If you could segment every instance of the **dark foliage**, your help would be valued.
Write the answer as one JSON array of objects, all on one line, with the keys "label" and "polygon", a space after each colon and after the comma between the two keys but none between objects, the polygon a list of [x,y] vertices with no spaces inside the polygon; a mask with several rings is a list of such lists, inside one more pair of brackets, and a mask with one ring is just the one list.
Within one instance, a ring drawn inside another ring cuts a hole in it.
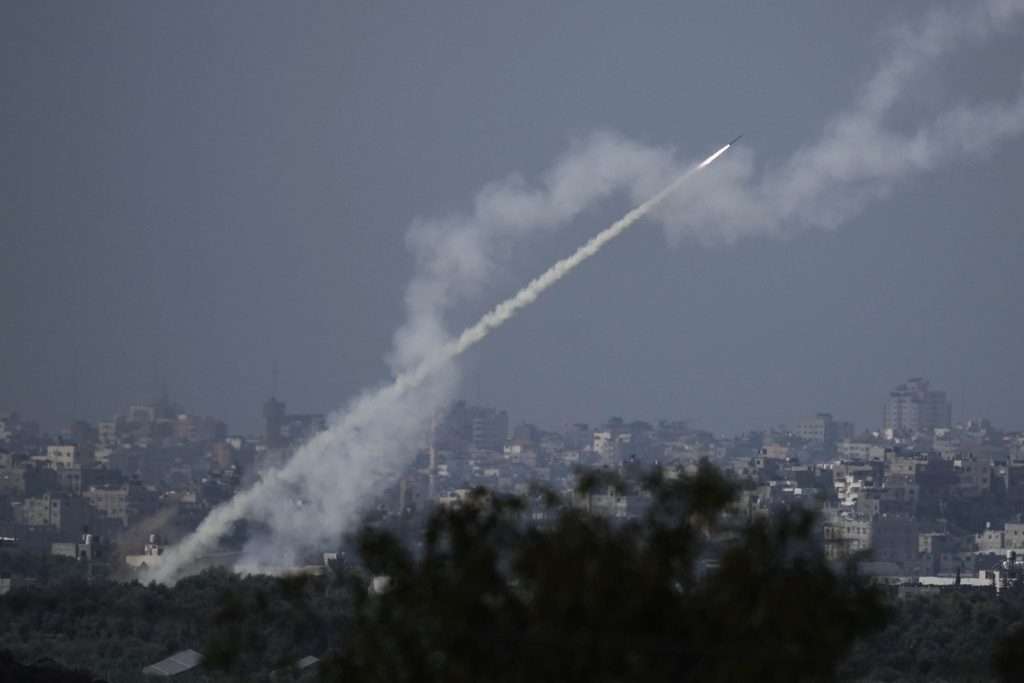
[{"label": "dark foliage", "polygon": [[50,662],[40,662],[33,665],[26,665],[17,662],[9,651],[0,651],[0,680],[12,683],[104,683],[87,672],[82,670],[71,670]]},{"label": "dark foliage", "polygon": [[[655,475],[646,483],[653,500],[645,516],[626,523],[568,508],[546,525],[530,525],[523,521],[524,502],[520,498],[478,495],[459,510],[437,509],[428,522],[423,552],[418,557],[388,533],[365,527],[356,539],[370,575],[389,577],[385,589],[374,591],[365,577],[349,576],[343,581],[354,601],[354,627],[345,649],[323,662],[322,673],[331,680],[390,681],[524,681],[547,680],[586,681],[776,681],[835,680],[837,667],[855,640],[883,626],[884,614],[879,594],[852,574],[836,575],[826,564],[816,536],[813,514],[797,508],[748,523],[733,519],[731,529],[720,526],[736,489],[706,462],[695,477],[671,481]],[[600,476],[582,480],[582,493],[608,485]]]},{"label": "dark foliage", "polygon": [[[1003,683],[1013,683],[1021,680],[1024,675],[1024,623],[1019,623],[1024,616],[1021,603],[1018,598],[1016,614],[1017,623],[1011,632],[999,642],[992,654],[991,661],[992,669]],[[998,633],[1006,633],[1005,629],[1000,628]]]},{"label": "dark foliage", "polygon": [[223,583],[212,618],[212,628],[202,652],[204,666],[227,672],[243,680],[252,680],[261,672],[287,670],[304,656],[340,648],[347,631],[346,616],[349,610],[346,592],[336,590],[328,578],[302,575],[282,578],[260,577],[231,577]]},{"label": "dark foliage", "polygon": [[5,548],[0,550],[0,573],[7,574],[17,577],[31,577],[42,583],[46,583],[75,578],[84,579],[88,577],[88,566],[72,558],[25,550],[18,548]]},{"label": "dark foliage", "polygon": [[1010,654],[1007,643],[999,644],[1023,617],[1020,594],[995,596],[987,590],[966,588],[937,596],[892,600],[888,606],[889,624],[885,630],[856,644],[851,655],[841,670],[844,679],[861,683],[921,683],[933,681],[995,683],[1000,666],[1009,673],[1001,678],[1006,681],[1021,681],[1022,659],[999,659]]},{"label": "dark foliage", "polygon": [[[0,644],[15,663],[28,664],[48,660],[64,668],[87,670],[112,682],[150,679],[141,675],[142,668],[183,649],[201,647],[210,634],[210,617],[228,574],[222,570],[212,570],[183,580],[172,588],[155,584],[100,582],[86,582],[84,570],[70,571],[56,579],[51,567],[49,582],[15,589],[0,598]],[[50,558],[40,555],[30,561],[43,564],[67,558]],[[187,673],[175,680],[195,679],[195,674]]]},{"label": "dark foliage", "polygon": [[1011,519],[1020,512],[1020,501],[1013,499],[1002,490],[987,490],[979,492],[970,492],[957,487],[946,488],[933,506],[919,505],[918,516],[922,521],[944,520],[950,532],[955,535],[970,536],[985,531],[987,523],[993,520]]}]

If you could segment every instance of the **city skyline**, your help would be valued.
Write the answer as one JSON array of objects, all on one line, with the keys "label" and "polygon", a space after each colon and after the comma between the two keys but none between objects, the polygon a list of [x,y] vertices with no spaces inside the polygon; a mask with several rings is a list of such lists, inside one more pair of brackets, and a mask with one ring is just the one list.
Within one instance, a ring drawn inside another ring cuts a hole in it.
[{"label": "city skyline", "polygon": [[[1021,431],[1014,426],[995,424],[985,415],[961,419],[955,417],[955,405],[945,390],[932,388],[927,378],[916,377],[894,386],[879,404],[882,417],[878,424],[857,424],[824,410],[809,410],[799,416],[764,430],[752,428],[732,433],[713,433],[716,438],[728,438],[758,431],[781,431],[806,436],[805,432],[819,435],[837,427],[825,427],[825,423],[837,425],[842,438],[850,439],[867,434],[882,434],[888,431],[912,433],[964,427],[969,423],[987,422],[1010,433]],[[625,413],[605,416],[596,420],[576,420],[559,426],[543,421],[537,423],[510,419],[504,407],[484,405],[465,397],[456,397],[451,403],[439,409],[438,415],[445,415],[469,405],[470,409],[502,414],[507,434],[513,434],[515,426],[522,425],[548,432],[558,432],[576,425],[598,428],[618,420],[627,423],[636,421],[654,424],[675,422],[686,423],[695,430],[707,431],[683,418],[654,419],[648,416]],[[224,427],[234,436],[252,438],[262,432],[269,433],[278,431],[284,424],[293,421],[302,426],[303,441],[326,427],[329,413],[325,411],[297,414],[288,411],[286,401],[272,394],[262,405],[262,427],[254,432],[244,433]],[[221,422],[217,414],[195,415],[188,406],[177,403],[164,394],[150,401],[133,404],[122,411],[95,421],[79,420],[94,428],[120,420],[132,422],[136,413],[164,406],[173,407],[182,415],[203,420]],[[55,430],[41,430],[56,437],[75,425],[69,423]],[[34,423],[32,417],[14,410],[9,412],[17,415],[21,423]]]}]

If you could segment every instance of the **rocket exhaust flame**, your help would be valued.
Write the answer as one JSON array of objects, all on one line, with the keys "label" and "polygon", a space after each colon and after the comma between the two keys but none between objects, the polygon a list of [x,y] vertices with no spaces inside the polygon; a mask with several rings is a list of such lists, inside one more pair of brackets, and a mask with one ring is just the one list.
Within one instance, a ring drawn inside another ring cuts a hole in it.
[{"label": "rocket exhaust flame", "polygon": [[[698,165],[696,170],[702,169],[711,163],[719,156],[731,147],[735,140],[733,142],[728,144],[719,150],[714,154],[707,159],[702,162]],[[738,140],[739,136],[735,139]]]},{"label": "rocket exhaust flame", "polygon": [[535,300],[545,291],[643,217],[695,173],[709,165],[730,147],[730,143],[679,177],[668,186],[585,243],[570,256],[559,261],[511,297],[500,303],[473,325],[429,355],[412,370],[401,374],[389,385],[382,388],[368,399],[358,403],[340,422],[314,437],[298,451],[284,467],[270,472],[261,480],[211,512],[193,533],[165,553],[159,566],[147,578],[163,582],[174,581],[179,573],[201,555],[213,551],[221,537],[228,533],[234,523],[267,512],[262,504],[275,489],[298,483],[309,464],[327,456],[332,446],[346,438],[385,408],[417,387],[451,360],[463,353]]}]

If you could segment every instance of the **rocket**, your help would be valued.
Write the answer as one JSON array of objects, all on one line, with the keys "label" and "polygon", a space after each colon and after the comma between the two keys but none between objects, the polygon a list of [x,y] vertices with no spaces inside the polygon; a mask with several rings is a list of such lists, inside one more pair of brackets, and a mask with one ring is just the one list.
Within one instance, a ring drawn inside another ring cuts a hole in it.
[{"label": "rocket", "polygon": [[742,137],[742,133],[739,136],[719,150],[714,154],[699,164],[695,170],[701,169],[707,166],[728,149],[738,140]]}]

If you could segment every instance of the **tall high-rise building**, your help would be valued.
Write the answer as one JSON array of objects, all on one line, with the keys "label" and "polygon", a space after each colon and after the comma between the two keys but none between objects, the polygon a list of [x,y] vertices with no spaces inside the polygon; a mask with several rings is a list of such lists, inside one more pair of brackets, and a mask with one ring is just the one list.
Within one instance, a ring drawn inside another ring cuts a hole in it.
[{"label": "tall high-rise building", "polygon": [[282,428],[285,423],[285,403],[276,401],[273,397],[263,404],[263,417],[266,423],[265,436],[268,443],[277,444],[286,441],[282,434]]},{"label": "tall high-rise building", "polygon": [[284,402],[272,398],[263,404],[263,416],[266,423],[265,439],[269,445],[282,446],[288,444],[296,446],[305,441],[326,428],[326,419],[324,415],[314,414],[291,415],[286,414]]},{"label": "tall high-rise building", "polygon": [[470,406],[461,400],[453,403],[447,415],[440,426],[439,435],[454,436],[480,450],[501,452],[508,437],[508,416],[506,412],[493,409]]},{"label": "tall high-rise building", "polygon": [[898,386],[890,393],[884,409],[884,428],[912,432],[930,430],[950,427],[952,410],[944,391],[930,390],[928,381],[920,378],[913,378]]}]

